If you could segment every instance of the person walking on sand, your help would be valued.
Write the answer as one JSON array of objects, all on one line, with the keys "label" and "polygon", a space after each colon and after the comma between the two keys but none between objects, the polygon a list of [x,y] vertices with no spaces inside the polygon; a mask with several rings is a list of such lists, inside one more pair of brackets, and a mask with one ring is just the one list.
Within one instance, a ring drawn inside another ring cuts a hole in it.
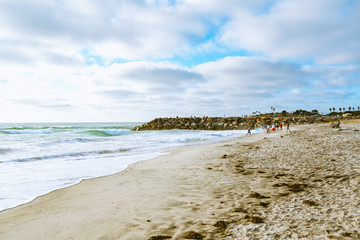
[{"label": "person walking on sand", "polygon": [[340,121],[338,120],[335,126],[337,129],[340,129]]},{"label": "person walking on sand", "polygon": [[280,126],[280,130],[282,130],[282,127],[283,125],[281,121]]},{"label": "person walking on sand", "polygon": [[270,125],[268,123],[266,127],[267,133],[268,135],[270,132]]},{"label": "person walking on sand", "polygon": [[275,133],[276,129],[276,127],[274,123],[272,126],[272,132]]},{"label": "person walking on sand", "polygon": [[290,128],[290,124],[291,123],[287,122],[287,128],[286,132],[291,132]]},{"label": "person walking on sand", "polygon": [[249,125],[248,132],[246,135],[246,136],[250,135],[251,137],[251,127]]}]

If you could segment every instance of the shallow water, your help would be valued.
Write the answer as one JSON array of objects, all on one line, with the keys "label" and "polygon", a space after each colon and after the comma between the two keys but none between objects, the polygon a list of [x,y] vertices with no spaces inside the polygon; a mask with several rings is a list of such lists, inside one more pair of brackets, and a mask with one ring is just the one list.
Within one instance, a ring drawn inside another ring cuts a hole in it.
[{"label": "shallow water", "polygon": [[82,180],[111,174],[124,170],[128,165],[138,161],[149,159],[161,155],[163,151],[189,145],[223,141],[233,137],[243,136],[248,132],[243,130],[221,131],[199,131],[177,130],[133,132],[129,129],[141,123],[29,123],[25,124],[0,124],[0,211],[9,208],[31,201],[36,197],[57,189],[75,184]]}]

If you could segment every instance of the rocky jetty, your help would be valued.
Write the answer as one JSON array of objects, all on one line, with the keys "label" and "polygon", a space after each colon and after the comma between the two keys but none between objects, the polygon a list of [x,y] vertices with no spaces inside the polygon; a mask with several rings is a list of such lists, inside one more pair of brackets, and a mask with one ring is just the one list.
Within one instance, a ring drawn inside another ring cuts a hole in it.
[{"label": "rocky jetty", "polygon": [[132,131],[157,130],[184,129],[189,130],[243,130],[248,129],[249,126],[255,127],[256,125],[260,127],[264,127],[268,124],[280,124],[280,122],[289,122],[293,124],[302,124],[323,123],[327,123],[339,120],[339,117],[321,116],[284,116],[274,117],[270,115],[255,116],[245,117],[191,117],[161,118],[157,118],[149,122],[133,128]]}]

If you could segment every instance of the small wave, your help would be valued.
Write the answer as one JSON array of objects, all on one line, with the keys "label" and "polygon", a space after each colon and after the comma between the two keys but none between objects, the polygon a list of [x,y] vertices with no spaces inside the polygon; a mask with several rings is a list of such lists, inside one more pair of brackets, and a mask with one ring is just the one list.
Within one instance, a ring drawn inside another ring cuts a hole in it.
[{"label": "small wave", "polygon": [[204,140],[206,140],[201,138],[195,137],[191,138],[189,138],[179,139],[179,142],[182,143],[192,142],[196,142]]},{"label": "small wave", "polygon": [[0,148],[0,154],[5,154],[12,151],[10,148]]},{"label": "small wave", "polygon": [[123,149],[118,149],[116,150],[104,150],[96,151],[84,152],[74,153],[70,153],[55,155],[40,156],[36,157],[27,158],[12,160],[9,162],[29,162],[45,160],[49,160],[58,158],[77,157],[81,157],[95,155],[101,155],[118,153],[125,152],[129,150]]},{"label": "small wave", "polygon": [[93,142],[94,140],[93,139],[79,138],[73,138],[73,139],[69,141],[74,142]]},{"label": "small wave", "polygon": [[85,131],[84,133],[96,136],[117,136],[122,135],[124,134],[124,130],[105,129],[101,130],[93,130]]},{"label": "small wave", "polygon": [[24,130],[24,128],[20,126],[18,127],[12,127],[1,129],[2,130]]},{"label": "small wave", "polygon": [[86,127],[80,127],[66,126],[52,126],[51,128],[58,130],[74,130],[79,129],[83,129]]},{"label": "small wave", "polygon": [[97,141],[93,139],[79,138],[73,138],[71,139],[61,140],[50,142],[42,143],[38,145],[44,146],[48,146],[61,144],[65,144],[82,143],[94,142]]},{"label": "small wave", "polygon": [[51,128],[46,128],[48,129],[31,129],[15,130],[0,130],[0,133],[7,134],[43,134],[52,133],[55,131]]}]

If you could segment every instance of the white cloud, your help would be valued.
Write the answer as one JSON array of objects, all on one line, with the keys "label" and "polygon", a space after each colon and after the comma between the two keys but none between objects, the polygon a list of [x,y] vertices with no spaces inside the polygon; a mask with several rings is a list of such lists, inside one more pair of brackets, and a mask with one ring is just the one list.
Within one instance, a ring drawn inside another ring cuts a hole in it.
[{"label": "white cloud", "polygon": [[[66,0],[1,0],[0,8],[0,111],[5,112],[14,109],[12,122],[33,111],[37,113],[38,121],[52,118],[59,121],[86,120],[100,121],[147,120],[151,117],[185,115],[233,115],[251,112],[277,103],[279,107],[294,106],[298,103],[328,102],[335,98],[326,99],[327,95],[335,95],[337,101],[342,98],[349,101],[356,98],[356,91],[359,87],[360,31],[359,25],[360,5],[357,1],[323,0],[316,1],[224,0],[211,0],[207,1],[195,0],[168,1],[162,0],[132,1]],[[203,58],[187,67],[180,64],[185,59],[190,62],[198,57]],[[250,55],[245,57],[233,57],[239,50]],[[307,61],[307,65],[299,64]]]},{"label": "white cloud", "polygon": [[319,63],[333,64],[342,63],[348,63],[355,60],[359,61],[360,35],[360,28],[357,26],[360,21],[360,3],[356,1],[340,1],[336,0],[330,1],[325,0],[313,1],[309,0],[299,1],[277,1],[271,9],[268,14],[254,15],[248,12],[241,12],[227,23],[221,38],[221,42],[235,49],[244,49],[263,52],[268,56],[281,58],[312,59]]},{"label": "white cloud", "polygon": [[[196,70],[207,76],[213,83],[220,85],[215,87],[218,89],[220,88],[227,91],[233,91],[244,92],[255,91],[261,89],[267,89],[273,92],[280,91],[284,89],[296,86],[300,86],[304,87],[309,74],[303,70],[301,66],[296,64],[285,62],[278,62],[266,60],[265,58],[247,57],[228,57],[215,62],[206,63],[196,67]],[[227,83],[232,84],[230,87]]]},{"label": "white cloud", "polygon": [[21,39],[22,46],[31,41],[39,43],[44,49],[48,43],[43,43],[44,38],[53,43],[74,52],[80,52],[83,48],[94,50],[97,55],[107,58],[140,59],[145,58],[154,59],[171,57],[175,53],[180,51],[187,46],[192,39],[201,38],[207,31],[206,26],[196,14],[191,14],[185,9],[169,6],[161,7],[143,4],[133,1],[99,1],[83,0],[75,3],[66,0],[60,1],[47,1],[44,5],[42,1],[33,0],[29,1],[21,1],[4,1],[0,2],[0,8],[2,35],[6,35],[9,41]]},{"label": "white cloud", "polygon": [[[6,87],[6,91],[2,91],[0,109],[5,110],[12,106],[15,111],[8,114],[19,117],[19,110],[25,112],[37,112],[38,122],[51,116],[62,116],[56,120],[71,121],[71,117],[77,120],[86,116],[94,121],[107,121],[111,118],[119,121],[144,120],[159,116],[220,115],[234,115],[248,113],[258,110],[265,111],[271,106],[287,107],[292,106],[298,102],[308,102],[312,104],[320,98],[329,99],[322,89],[323,85],[328,86],[326,93],[336,95],[336,99],[349,96],[349,93],[341,95],[336,89],[336,85],[329,76],[340,76],[345,73],[351,74],[356,70],[356,66],[350,67],[304,67],[298,64],[281,61],[270,61],[265,58],[243,57],[228,57],[218,61],[201,64],[191,68],[187,68],[168,62],[135,62],[114,64],[108,67],[86,66],[75,68],[69,66],[49,64],[42,64],[35,68],[29,67],[6,69],[0,69],[0,79],[5,79],[0,86]],[[341,86],[347,86],[348,82],[344,82]]]},{"label": "white cloud", "polygon": [[[354,1],[326,0],[312,1],[308,0],[300,1],[274,1],[266,0],[250,1],[220,0],[202,1],[184,0],[171,4],[167,1],[100,1],[92,0],[70,1],[66,0],[58,1],[53,0],[44,2],[36,0],[25,1],[17,0],[5,0],[0,3],[0,36],[11,48],[0,49],[4,56],[11,60],[28,61],[35,58],[31,51],[34,47],[44,55],[54,55],[54,49],[60,46],[66,53],[64,57],[58,54],[57,59],[68,62],[74,61],[73,57],[85,49],[91,50],[98,56],[112,59],[117,58],[135,60],[165,59],[186,52],[213,50],[217,51],[223,47],[229,47],[234,50],[242,50],[262,52],[267,56],[280,58],[313,59],[317,62],[327,64],[346,63],[359,60],[360,30],[357,23],[360,22],[360,3]],[[215,34],[212,39],[205,39],[208,33]]]}]

